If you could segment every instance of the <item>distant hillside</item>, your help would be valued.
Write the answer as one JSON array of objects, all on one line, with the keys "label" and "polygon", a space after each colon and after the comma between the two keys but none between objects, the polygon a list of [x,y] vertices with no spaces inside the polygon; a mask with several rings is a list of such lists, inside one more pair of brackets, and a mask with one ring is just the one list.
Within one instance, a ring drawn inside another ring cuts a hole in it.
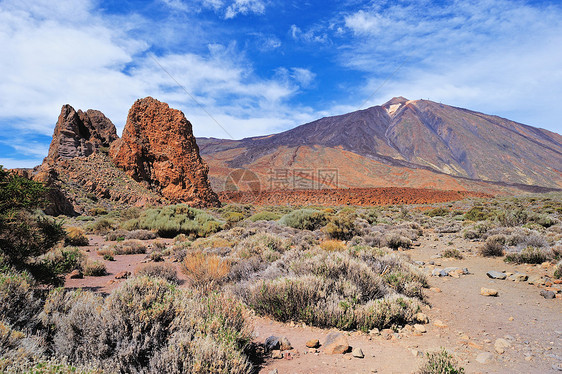
[{"label": "distant hillside", "polygon": [[[337,169],[339,187],[383,187],[390,186],[463,190],[468,189],[492,192],[502,189],[506,184],[536,186],[558,189],[562,187],[562,135],[525,125],[494,116],[424,100],[411,101],[398,96],[382,105],[338,116],[324,118],[278,134],[235,141],[209,138],[197,138],[201,154],[210,166],[209,178],[214,189],[221,190],[227,174],[235,168],[245,168],[255,171],[267,188],[268,174],[277,169]],[[309,178],[318,179],[317,172]]]}]

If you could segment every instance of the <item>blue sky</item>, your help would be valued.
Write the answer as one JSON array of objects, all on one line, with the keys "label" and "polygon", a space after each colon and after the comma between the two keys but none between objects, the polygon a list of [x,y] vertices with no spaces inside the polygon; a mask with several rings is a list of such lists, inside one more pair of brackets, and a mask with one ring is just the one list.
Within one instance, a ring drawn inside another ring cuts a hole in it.
[{"label": "blue sky", "polygon": [[558,0],[531,1],[517,0],[430,1],[426,0],[360,1],[190,0],[112,1],[64,0],[0,0],[0,164],[9,167],[31,167],[40,163],[46,152],[62,104],[69,103],[76,109],[99,109],[111,119],[121,134],[128,110],[137,98],[152,96],[182,110],[193,125],[195,135],[234,139],[282,131],[324,116],[344,113],[383,103],[395,95],[412,99],[427,99],[505,117],[516,121],[562,133],[562,6]]}]

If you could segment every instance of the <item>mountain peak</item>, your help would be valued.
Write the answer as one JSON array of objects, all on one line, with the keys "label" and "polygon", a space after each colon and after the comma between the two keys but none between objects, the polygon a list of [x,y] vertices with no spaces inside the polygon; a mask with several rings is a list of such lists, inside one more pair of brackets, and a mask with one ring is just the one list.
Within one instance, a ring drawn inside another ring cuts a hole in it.
[{"label": "mountain peak", "polygon": [[391,106],[392,105],[400,104],[404,104],[410,100],[404,97],[400,96],[398,97],[394,97],[381,106],[386,108]]},{"label": "mountain peak", "polygon": [[384,104],[382,106],[387,112],[391,117],[406,103],[410,100],[401,96],[397,97],[394,97],[390,100],[388,101]]}]

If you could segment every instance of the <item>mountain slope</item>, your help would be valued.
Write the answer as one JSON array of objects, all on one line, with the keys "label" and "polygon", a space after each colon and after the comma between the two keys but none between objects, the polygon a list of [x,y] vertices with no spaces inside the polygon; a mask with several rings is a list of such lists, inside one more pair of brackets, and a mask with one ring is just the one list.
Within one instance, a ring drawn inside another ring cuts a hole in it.
[{"label": "mountain slope", "polygon": [[231,169],[248,168],[265,177],[270,168],[338,168],[340,187],[391,186],[421,187],[435,185],[461,189],[479,181],[485,181],[562,188],[562,135],[489,115],[424,100],[410,101],[399,96],[382,105],[338,116],[324,118],[275,135],[243,139],[238,141],[201,138],[197,140],[202,155],[210,165],[210,178],[215,189],[221,189],[220,183]]}]

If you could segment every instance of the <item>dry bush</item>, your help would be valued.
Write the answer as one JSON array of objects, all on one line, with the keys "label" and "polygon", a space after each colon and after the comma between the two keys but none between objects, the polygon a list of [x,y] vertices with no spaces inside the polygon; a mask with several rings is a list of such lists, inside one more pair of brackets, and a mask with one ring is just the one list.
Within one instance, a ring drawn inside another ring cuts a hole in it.
[{"label": "dry bush", "polygon": [[65,245],[70,246],[86,246],[90,243],[87,237],[86,237],[83,229],[78,227],[69,227],[64,230],[66,230]]},{"label": "dry bush", "polygon": [[128,233],[128,231],[124,230],[117,230],[107,233],[105,237],[106,241],[123,241]]},{"label": "dry bush", "polygon": [[0,272],[0,320],[12,326],[13,328],[20,329],[26,326],[33,326],[36,315],[41,308],[41,299],[35,295],[34,289],[35,285],[33,280],[27,273],[9,272]]},{"label": "dry bush", "polygon": [[236,255],[241,258],[249,258],[255,256],[260,256],[265,261],[272,262],[278,259],[282,253],[289,249],[291,243],[289,239],[284,239],[277,235],[268,233],[259,233],[252,236],[247,237],[236,245],[235,250]]},{"label": "dry bush", "polygon": [[100,367],[104,372],[139,373],[251,373],[252,367],[242,350],[251,339],[251,331],[247,322],[247,313],[241,304],[225,296],[212,294],[208,296],[202,296],[192,290],[180,290],[163,279],[140,276],[129,279],[105,299],[89,292],[56,290],[48,298],[42,315],[44,326],[49,326],[47,339],[48,351],[58,356],[65,356],[74,364],[88,363]]},{"label": "dry bush", "polygon": [[506,262],[513,262],[519,264],[525,263],[528,264],[540,264],[544,262],[552,260],[554,257],[553,253],[550,249],[546,248],[539,248],[530,246],[525,248],[520,252],[510,253],[506,255]]},{"label": "dry bush", "polygon": [[461,253],[458,249],[447,249],[442,253],[442,257],[448,258],[463,259],[463,257]]},{"label": "dry bush", "polygon": [[386,235],[384,241],[385,239],[385,245],[390,248],[394,250],[396,250],[399,248],[404,248],[406,249],[411,247],[412,246],[412,242],[410,238],[400,235],[400,233],[396,232],[390,232],[392,233]]},{"label": "dry bush", "polygon": [[138,229],[140,230],[134,230],[129,232],[125,235],[125,239],[148,240],[154,239],[156,238],[156,234],[152,231],[148,230],[144,230]]},{"label": "dry bush", "polygon": [[562,261],[559,261],[555,267],[554,274],[553,273],[554,278],[558,279],[562,279]]},{"label": "dry bush", "polygon": [[230,248],[234,245],[232,242],[224,238],[216,236],[212,236],[207,238],[200,238],[196,240],[192,243],[192,248],[196,249],[201,250],[209,248]]},{"label": "dry bush", "polygon": [[96,260],[87,259],[82,265],[83,274],[86,276],[103,276],[107,274],[107,271],[106,266],[103,262]]},{"label": "dry bush", "polygon": [[[427,283],[423,274],[396,257],[376,254],[371,250],[366,251],[358,249],[357,252],[329,252],[318,249],[305,252],[292,250],[285,253],[283,257],[255,276],[233,286],[233,291],[244,299],[257,313],[269,315],[281,321],[296,320],[323,327],[336,327],[342,329],[369,329],[373,327],[385,328],[406,321],[413,310],[417,310],[419,303],[405,294],[422,298],[421,290]],[[379,313],[377,318],[369,318],[366,308],[376,305]],[[403,293],[395,299],[389,295],[395,292]],[[385,305],[386,296],[395,301]],[[392,308],[382,306],[392,304]],[[407,301],[399,303],[398,299]]]},{"label": "dry bush", "polygon": [[120,243],[116,243],[113,247],[115,251],[115,254],[119,255],[142,254],[146,253],[148,246],[140,240],[127,240]]},{"label": "dry bush", "polygon": [[106,257],[112,257],[116,255],[116,254],[115,250],[107,246],[105,246],[103,247],[97,251],[97,255],[105,258]]},{"label": "dry bush", "polygon": [[505,235],[492,235],[487,238],[485,244],[480,248],[479,252],[482,256],[487,257],[496,257],[503,256],[505,247],[506,239]]},{"label": "dry bush", "polygon": [[328,240],[321,242],[319,246],[322,250],[329,251],[340,251],[345,250],[346,246],[344,242],[339,240]]},{"label": "dry bush", "polygon": [[194,287],[204,292],[207,292],[216,289],[226,278],[230,271],[230,262],[227,260],[219,256],[200,252],[192,252],[187,253],[181,264],[181,270],[188,278],[189,283]]},{"label": "dry bush", "polygon": [[452,355],[447,352],[443,347],[440,351],[431,353],[427,353],[427,360],[422,366],[416,374],[464,374],[464,368],[458,366],[457,362]]},{"label": "dry bush", "polygon": [[146,264],[139,267],[135,270],[135,276],[144,276],[156,278],[162,278],[173,284],[179,284],[180,282],[177,273],[176,266],[172,264],[155,263],[153,264]]}]

